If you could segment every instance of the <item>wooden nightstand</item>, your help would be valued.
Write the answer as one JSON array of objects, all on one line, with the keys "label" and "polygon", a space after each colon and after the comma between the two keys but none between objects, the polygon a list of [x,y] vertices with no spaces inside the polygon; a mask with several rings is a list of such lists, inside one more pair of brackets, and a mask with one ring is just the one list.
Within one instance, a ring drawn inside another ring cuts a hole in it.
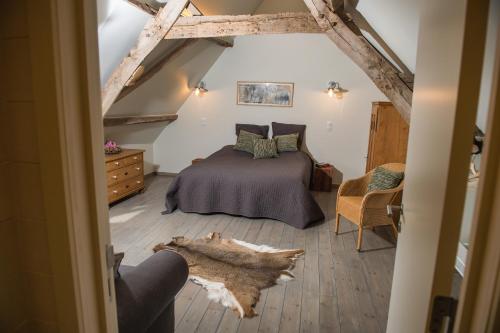
[{"label": "wooden nightstand", "polygon": [[144,189],[143,154],[144,150],[124,149],[120,153],[111,155],[106,155],[105,159],[107,175],[107,181],[108,203],[110,204],[118,200],[131,194],[138,193]]},{"label": "wooden nightstand", "polygon": [[326,164],[327,165],[317,166],[315,165],[314,169],[312,183],[310,188],[315,191],[332,192],[332,187],[333,167],[332,165]]}]

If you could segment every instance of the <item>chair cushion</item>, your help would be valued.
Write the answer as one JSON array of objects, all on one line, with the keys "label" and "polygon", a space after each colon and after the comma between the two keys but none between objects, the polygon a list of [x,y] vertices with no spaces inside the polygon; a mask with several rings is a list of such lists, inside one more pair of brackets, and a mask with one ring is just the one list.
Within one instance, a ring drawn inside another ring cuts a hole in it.
[{"label": "chair cushion", "polygon": [[361,196],[341,196],[338,200],[338,204],[337,209],[339,213],[354,223],[359,224],[359,220],[361,208],[363,197]]},{"label": "chair cushion", "polygon": [[404,177],[404,172],[398,172],[389,170],[380,166],[374,170],[367,188],[367,192],[371,192],[377,190],[384,190],[391,189],[396,187],[400,184]]}]

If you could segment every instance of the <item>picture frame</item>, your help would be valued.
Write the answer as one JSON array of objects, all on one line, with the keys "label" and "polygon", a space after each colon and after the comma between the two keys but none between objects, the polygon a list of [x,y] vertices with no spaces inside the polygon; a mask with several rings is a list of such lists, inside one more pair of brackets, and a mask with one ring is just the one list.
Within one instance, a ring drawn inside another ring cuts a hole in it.
[{"label": "picture frame", "polygon": [[277,82],[255,81],[237,81],[237,105],[263,106],[284,107],[293,107],[294,87],[294,83],[288,82]]}]

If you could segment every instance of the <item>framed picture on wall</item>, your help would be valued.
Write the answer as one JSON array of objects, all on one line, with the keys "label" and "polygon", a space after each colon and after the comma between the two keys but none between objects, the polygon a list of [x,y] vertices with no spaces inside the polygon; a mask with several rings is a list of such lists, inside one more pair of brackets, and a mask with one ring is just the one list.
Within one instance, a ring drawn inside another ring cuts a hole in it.
[{"label": "framed picture on wall", "polygon": [[270,82],[259,82],[237,81],[237,105],[251,105],[268,106],[293,107],[294,83]]}]

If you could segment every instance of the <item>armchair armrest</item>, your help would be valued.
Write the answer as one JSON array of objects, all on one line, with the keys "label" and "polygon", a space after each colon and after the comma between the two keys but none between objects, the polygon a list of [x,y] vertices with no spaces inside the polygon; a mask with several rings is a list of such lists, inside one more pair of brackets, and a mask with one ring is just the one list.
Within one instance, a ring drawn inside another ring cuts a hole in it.
[{"label": "armchair armrest", "polygon": [[403,185],[402,183],[395,188],[391,189],[383,190],[376,190],[366,194],[363,199],[362,204],[362,208],[372,208],[370,209],[377,208],[384,209],[385,211],[387,205],[391,204],[397,194],[403,190]]},{"label": "armchair armrest", "polygon": [[126,267],[120,268],[121,277],[115,280],[115,287],[117,303],[117,308],[119,328],[120,333],[144,332],[154,323],[156,319],[167,307],[174,299],[176,295],[186,282],[188,275],[188,267],[186,261],[179,255],[170,251],[161,251],[154,254],[136,267]]},{"label": "armchair armrest", "polygon": [[367,190],[368,183],[371,176],[371,172],[361,177],[354,179],[348,180],[342,183],[340,187],[339,186],[338,196],[364,196]]}]

